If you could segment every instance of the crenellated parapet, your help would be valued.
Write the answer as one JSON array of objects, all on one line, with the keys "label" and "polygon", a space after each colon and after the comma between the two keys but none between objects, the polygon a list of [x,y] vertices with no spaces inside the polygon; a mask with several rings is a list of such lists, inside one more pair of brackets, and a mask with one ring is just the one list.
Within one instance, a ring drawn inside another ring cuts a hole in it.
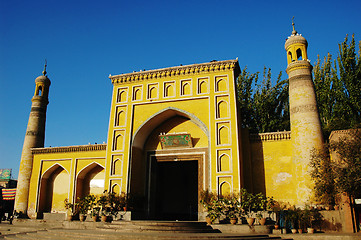
[{"label": "crenellated parapet", "polygon": [[57,147],[39,148],[31,148],[32,154],[37,154],[56,153],[76,152],[91,151],[97,151],[106,150],[106,148],[107,144],[90,144],[88,145],[68,146],[61,147]]},{"label": "crenellated parapet", "polygon": [[233,70],[239,74],[240,70],[238,63],[238,60],[227,60],[225,61],[213,61],[208,63],[196,64],[181,66],[172,67],[161,69],[142,71],[124,74],[119,75],[109,76],[113,84],[120,83],[143,81],[174,76],[188,75],[193,74],[202,73],[206,73],[218,71],[224,71]]}]

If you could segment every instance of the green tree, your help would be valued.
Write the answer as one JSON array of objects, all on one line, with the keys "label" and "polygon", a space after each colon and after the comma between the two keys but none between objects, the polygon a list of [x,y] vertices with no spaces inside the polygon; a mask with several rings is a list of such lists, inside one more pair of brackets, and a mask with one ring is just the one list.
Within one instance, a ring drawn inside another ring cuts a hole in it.
[{"label": "green tree", "polygon": [[[361,129],[351,129],[348,133],[348,137],[343,137],[336,141],[331,142],[326,145],[324,150],[319,150],[314,152],[311,159],[310,164],[311,169],[310,174],[314,182],[314,192],[315,196],[321,203],[328,204],[333,204],[338,192],[339,194],[346,193],[352,199],[361,197]],[[333,159],[330,158],[330,152],[333,157]]]},{"label": "green tree", "polygon": [[238,100],[240,108],[242,121],[242,127],[249,128],[250,132],[254,133],[258,132],[262,133],[283,130],[289,130],[288,88],[288,84],[287,80],[281,80],[282,74],[280,71],[275,85],[273,87],[272,84],[271,70],[265,67],[263,73],[263,79],[261,83],[258,82],[259,78],[259,72],[251,74],[247,71],[247,66],[241,72],[237,80],[237,84]]},{"label": "green tree", "polygon": [[334,165],[333,169],[335,174],[335,179],[339,192],[343,193],[347,193],[349,197],[356,198],[361,198],[361,129],[353,129],[349,131],[349,136],[346,138],[341,138],[340,140],[331,142],[330,147],[331,152],[334,152],[337,156],[333,163]]},{"label": "green tree", "polygon": [[332,60],[332,56],[330,54],[321,62],[319,56],[313,71],[316,94],[322,127],[326,140],[332,130],[345,129],[357,126],[361,121],[361,56],[360,51],[361,41],[359,44],[359,51],[357,56],[356,51],[356,47],[354,35],[349,43],[347,35],[345,39],[339,46],[339,51],[337,60]]},{"label": "green tree", "polygon": [[335,205],[336,199],[338,192],[336,188],[336,179],[334,169],[330,157],[329,149],[329,145],[326,144],[325,148],[321,150],[314,150],[311,157],[310,164],[309,164],[311,168],[310,175],[314,182],[313,192],[316,201],[322,204],[329,205]]}]

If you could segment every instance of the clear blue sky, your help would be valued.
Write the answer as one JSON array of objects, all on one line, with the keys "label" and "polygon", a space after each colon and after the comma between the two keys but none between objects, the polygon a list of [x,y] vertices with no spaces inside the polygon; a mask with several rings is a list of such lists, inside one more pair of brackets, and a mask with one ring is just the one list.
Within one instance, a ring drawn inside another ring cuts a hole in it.
[{"label": "clear blue sky", "polygon": [[1,86],[0,117],[0,168],[13,168],[13,178],[17,178],[22,147],[35,86],[34,79],[42,73],[45,57],[48,62],[48,76],[52,82],[50,90],[47,118],[45,146],[60,146],[79,145],[106,141],[109,117],[112,85],[107,76],[135,71],[206,62],[213,60],[225,60],[238,58],[241,68],[247,66],[250,72],[262,71],[264,66],[271,67],[274,77],[282,70],[286,79],[286,56],[284,45],[285,40],[292,32],[291,19],[295,16],[296,30],[304,36],[309,42],[308,52],[311,63],[315,62],[318,54],[324,57],[329,51],[336,56],[338,43],[342,42],[346,35],[354,33],[357,41],[361,40],[361,1],[245,1],[237,0],[179,1],[175,0],[159,1],[144,0],[140,1],[95,1],[59,0],[38,1],[0,0],[0,82]]}]

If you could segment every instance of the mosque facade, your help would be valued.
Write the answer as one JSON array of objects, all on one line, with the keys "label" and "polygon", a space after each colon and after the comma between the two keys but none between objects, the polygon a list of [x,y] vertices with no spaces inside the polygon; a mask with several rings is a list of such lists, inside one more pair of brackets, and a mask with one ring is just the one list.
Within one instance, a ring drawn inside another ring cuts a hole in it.
[{"label": "mosque facade", "polygon": [[287,131],[257,134],[249,134],[247,130],[241,128],[240,111],[237,105],[237,88],[236,79],[240,72],[238,60],[217,61],[109,76],[113,87],[109,125],[106,144],[101,144],[44,148],[44,142],[46,111],[50,82],[44,69],[43,75],[37,78],[21,161],[15,206],[15,210],[26,214],[31,218],[39,218],[45,212],[56,213],[65,212],[64,199],[68,199],[72,202],[89,194],[101,194],[105,190],[117,193],[123,192],[144,198],[143,208],[137,210],[139,219],[188,220],[197,220],[201,217],[199,199],[201,190],[209,190],[221,194],[237,192],[243,187],[254,193],[262,192],[278,200],[300,205],[308,201],[310,195],[311,183],[307,170],[311,150],[322,146],[323,142],[311,72],[312,67],[307,58],[307,40],[294,31],[285,44],[288,64],[291,131]]}]

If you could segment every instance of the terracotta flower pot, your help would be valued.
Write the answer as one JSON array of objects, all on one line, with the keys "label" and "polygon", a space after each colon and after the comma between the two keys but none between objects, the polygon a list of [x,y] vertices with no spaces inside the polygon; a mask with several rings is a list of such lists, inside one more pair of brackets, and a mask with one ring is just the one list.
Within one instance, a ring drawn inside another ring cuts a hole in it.
[{"label": "terracotta flower pot", "polygon": [[263,218],[259,219],[260,226],[261,225],[265,225],[266,221],[266,218]]},{"label": "terracotta flower pot", "polygon": [[255,222],[255,218],[248,218],[246,219],[249,226],[252,226],[254,223]]},{"label": "terracotta flower pot", "polygon": [[314,233],[314,228],[307,228],[307,233],[312,234]]},{"label": "terracotta flower pot", "polygon": [[73,221],[73,215],[72,214],[68,214],[67,217],[68,222],[69,221]]},{"label": "terracotta flower pot", "polygon": [[92,218],[93,222],[97,222],[98,220],[98,216],[92,216]]},{"label": "terracotta flower pot", "polygon": [[297,229],[291,229],[291,231],[294,235],[295,234],[297,233]]},{"label": "terracotta flower pot", "polygon": [[84,214],[80,214],[79,216],[79,220],[82,222],[84,222],[86,218],[86,215]]},{"label": "terracotta flower pot", "polygon": [[101,216],[101,221],[103,222],[107,222],[108,218],[107,216]]},{"label": "terracotta flower pot", "polygon": [[237,223],[237,218],[230,218],[230,223],[234,225],[235,224]]},{"label": "terracotta flower pot", "polygon": [[298,229],[298,233],[301,234],[303,233],[303,230],[302,229]]},{"label": "terracotta flower pot", "polygon": [[206,219],[207,225],[211,225],[212,223],[212,221],[210,217],[206,217]]}]

